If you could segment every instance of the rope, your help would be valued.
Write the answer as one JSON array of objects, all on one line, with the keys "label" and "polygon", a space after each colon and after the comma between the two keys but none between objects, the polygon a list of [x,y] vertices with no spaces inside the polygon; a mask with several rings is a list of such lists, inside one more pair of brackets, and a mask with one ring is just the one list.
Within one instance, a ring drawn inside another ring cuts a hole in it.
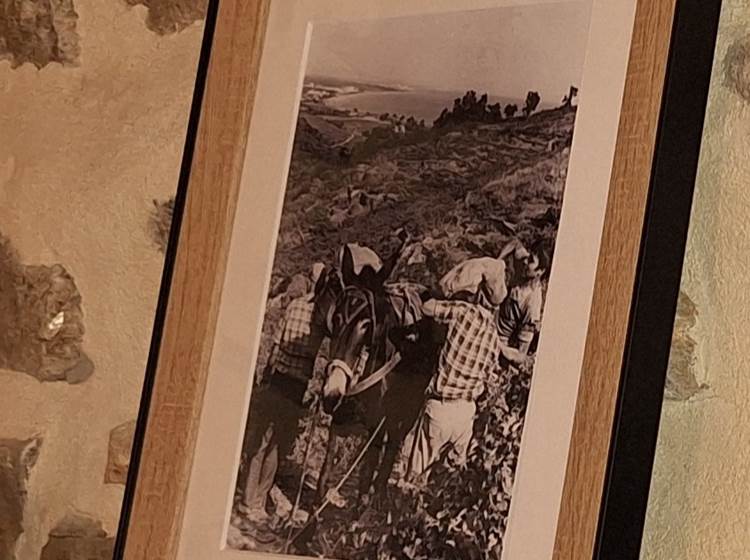
[{"label": "rope", "polygon": [[290,544],[296,541],[304,532],[309,527],[313,521],[317,520],[324,509],[330,504],[331,496],[339,491],[354,471],[363,458],[366,452],[373,443],[377,435],[385,423],[386,417],[384,416],[364,446],[363,446],[355,460],[335,487],[331,489],[327,492],[327,496],[323,503],[316,509],[309,519],[300,529],[294,537],[289,540],[287,545],[285,545],[285,552]]}]

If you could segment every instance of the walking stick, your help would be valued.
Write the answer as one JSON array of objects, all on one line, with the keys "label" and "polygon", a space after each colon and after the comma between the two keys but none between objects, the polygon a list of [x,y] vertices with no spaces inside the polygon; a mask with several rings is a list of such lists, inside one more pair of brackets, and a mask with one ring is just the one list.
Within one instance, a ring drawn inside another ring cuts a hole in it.
[{"label": "walking stick", "polygon": [[313,417],[308,431],[305,451],[302,466],[302,471],[294,504],[287,520],[289,528],[283,551],[284,555],[288,553],[288,549],[292,541],[294,515],[295,515],[300,503],[307,471],[307,464],[312,446],[312,442],[319,419],[320,415],[320,400],[316,398],[316,404],[314,408]]},{"label": "walking stick", "polygon": [[328,491],[325,501],[317,508],[300,530],[294,537],[290,539],[288,543],[285,547],[285,552],[291,543],[295,542],[304,534],[309,533],[310,528],[314,526],[313,523],[317,521],[320,515],[326,507],[330,504],[332,495],[338,492],[352,474],[363,458],[365,454],[375,440],[378,434],[386,421],[386,417],[384,416],[365,444],[361,449],[354,461],[342,478],[334,488]]}]

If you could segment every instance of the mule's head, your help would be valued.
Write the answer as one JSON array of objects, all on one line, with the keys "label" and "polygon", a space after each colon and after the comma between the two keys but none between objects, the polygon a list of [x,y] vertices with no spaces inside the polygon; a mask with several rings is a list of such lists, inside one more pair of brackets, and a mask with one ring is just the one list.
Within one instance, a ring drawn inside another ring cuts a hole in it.
[{"label": "mule's head", "polygon": [[351,252],[347,246],[344,250],[341,266],[341,275],[344,286],[329,314],[327,323],[330,336],[330,360],[326,369],[326,377],[323,389],[323,409],[329,413],[335,409],[347,393],[362,364],[358,363],[370,352],[374,351],[373,346],[383,335],[386,297],[385,297],[384,284],[393,268],[386,265],[377,271],[367,264],[356,274]]}]

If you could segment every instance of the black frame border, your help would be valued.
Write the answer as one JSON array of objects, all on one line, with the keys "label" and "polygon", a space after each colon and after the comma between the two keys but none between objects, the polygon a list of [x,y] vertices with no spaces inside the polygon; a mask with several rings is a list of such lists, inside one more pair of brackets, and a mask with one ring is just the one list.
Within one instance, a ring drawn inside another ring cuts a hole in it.
[{"label": "black frame border", "polygon": [[722,0],[677,0],[650,185],[640,249],[605,483],[593,560],[638,560],[640,553],[662,406],[665,381],[698,165]]}]

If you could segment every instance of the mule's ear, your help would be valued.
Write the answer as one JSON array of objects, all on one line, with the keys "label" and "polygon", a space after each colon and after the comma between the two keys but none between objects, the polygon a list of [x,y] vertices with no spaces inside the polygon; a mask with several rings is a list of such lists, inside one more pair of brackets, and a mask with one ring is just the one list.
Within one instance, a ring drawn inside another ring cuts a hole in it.
[{"label": "mule's ear", "polygon": [[326,266],[319,275],[314,287],[314,297],[317,299],[328,291],[334,297],[340,293],[342,289],[341,278],[334,268]]},{"label": "mule's ear", "polygon": [[400,258],[401,254],[402,248],[398,248],[394,253],[384,260],[382,265],[376,276],[376,284],[382,285],[388,281]]},{"label": "mule's ear", "polygon": [[345,245],[343,251],[341,263],[341,272],[343,281],[345,285],[351,285],[357,282],[357,276],[354,270],[354,262],[352,252],[348,245]]},{"label": "mule's ear", "polygon": [[316,299],[321,295],[325,288],[329,278],[330,270],[326,267],[321,271],[316,280],[314,286],[313,294]]}]

